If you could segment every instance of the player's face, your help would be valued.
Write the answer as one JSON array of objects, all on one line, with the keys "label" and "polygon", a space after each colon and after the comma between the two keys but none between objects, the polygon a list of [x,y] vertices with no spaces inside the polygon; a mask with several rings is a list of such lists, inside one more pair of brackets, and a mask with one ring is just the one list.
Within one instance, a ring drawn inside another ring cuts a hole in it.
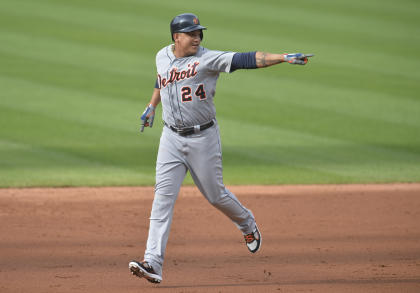
[{"label": "player's face", "polygon": [[199,48],[201,41],[201,31],[199,30],[195,30],[195,31],[184,33],[177,33],[174,35],[176,47],[176,50],[179,55],[178,57],[182,57],[194,55],[196,54]]}]

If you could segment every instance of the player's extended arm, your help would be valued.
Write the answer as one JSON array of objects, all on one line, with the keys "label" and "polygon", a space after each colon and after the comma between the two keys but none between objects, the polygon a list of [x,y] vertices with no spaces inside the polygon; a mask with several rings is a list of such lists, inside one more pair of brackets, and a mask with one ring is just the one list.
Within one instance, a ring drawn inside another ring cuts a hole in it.
[{"label": "player's extended arm", "polygon": [[160,90],[159,88],[154,88],[154,90],[150,102],[143,113],[141,117],[141,130],[139,131],[143,132],[144,131],[144,127],[152,127],[153,125],[154,118],[155,114],[155,110],[157,106],[160,102],[161,101]]},{"label": "player's extended arm", "polygon": [[311,54],[304,54],[300,53],[286,54],[276,54],[258,51],[257,51],[255,56],[256,58],[256,64],[258,68],[266,67],[274,65],[279,63],[286,62],[291,63],[289,64],[305,65],[308,61],[308,57],[311,57],[315,55]]},{"label": "player's extended arm", "polygon": [[250,69],[261,68],[270,66],[284,62],[287,62],[291,64],[305,65],[308,61],[308,57],[315,56],[312,54],[304,54],[300,53],[286,54],[275,54],[257,51],[252,51],[254,52],[236,53],[234,54],[231,65],[230,72],[233,72],[239,69]]}]

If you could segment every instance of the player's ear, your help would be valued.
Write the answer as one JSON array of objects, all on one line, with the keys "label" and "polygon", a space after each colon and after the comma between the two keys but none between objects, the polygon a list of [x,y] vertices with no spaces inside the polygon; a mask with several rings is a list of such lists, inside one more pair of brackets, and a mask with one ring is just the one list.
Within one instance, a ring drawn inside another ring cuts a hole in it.
[{"label": "player's ear", "polygon": [[179,33],[174,33],[173,36],[173,40],[176,41],[179,35]]}]

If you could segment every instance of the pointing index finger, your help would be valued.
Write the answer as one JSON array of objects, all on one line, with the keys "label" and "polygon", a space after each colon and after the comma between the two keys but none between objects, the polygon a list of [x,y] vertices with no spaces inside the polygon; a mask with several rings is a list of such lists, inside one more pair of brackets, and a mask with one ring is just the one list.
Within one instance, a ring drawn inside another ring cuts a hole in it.
[{"label": "pointing index finger", "polygon": [[313,54],[303,54],[304,59],[305,58],[309,57],[313,57],[315,55]]}]

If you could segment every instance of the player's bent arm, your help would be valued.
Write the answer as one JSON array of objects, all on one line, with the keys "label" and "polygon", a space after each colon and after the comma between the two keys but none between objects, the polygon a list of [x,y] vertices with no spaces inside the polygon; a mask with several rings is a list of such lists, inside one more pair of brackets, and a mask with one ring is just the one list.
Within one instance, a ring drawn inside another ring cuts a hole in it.
[{"label": "player's bent arm", "polygon": [[151,104],[155,109],[160,102],[161,102],[160,89],[158,88],[154,88],[154,91],[153,91],[151,99],[149,104]]}]

